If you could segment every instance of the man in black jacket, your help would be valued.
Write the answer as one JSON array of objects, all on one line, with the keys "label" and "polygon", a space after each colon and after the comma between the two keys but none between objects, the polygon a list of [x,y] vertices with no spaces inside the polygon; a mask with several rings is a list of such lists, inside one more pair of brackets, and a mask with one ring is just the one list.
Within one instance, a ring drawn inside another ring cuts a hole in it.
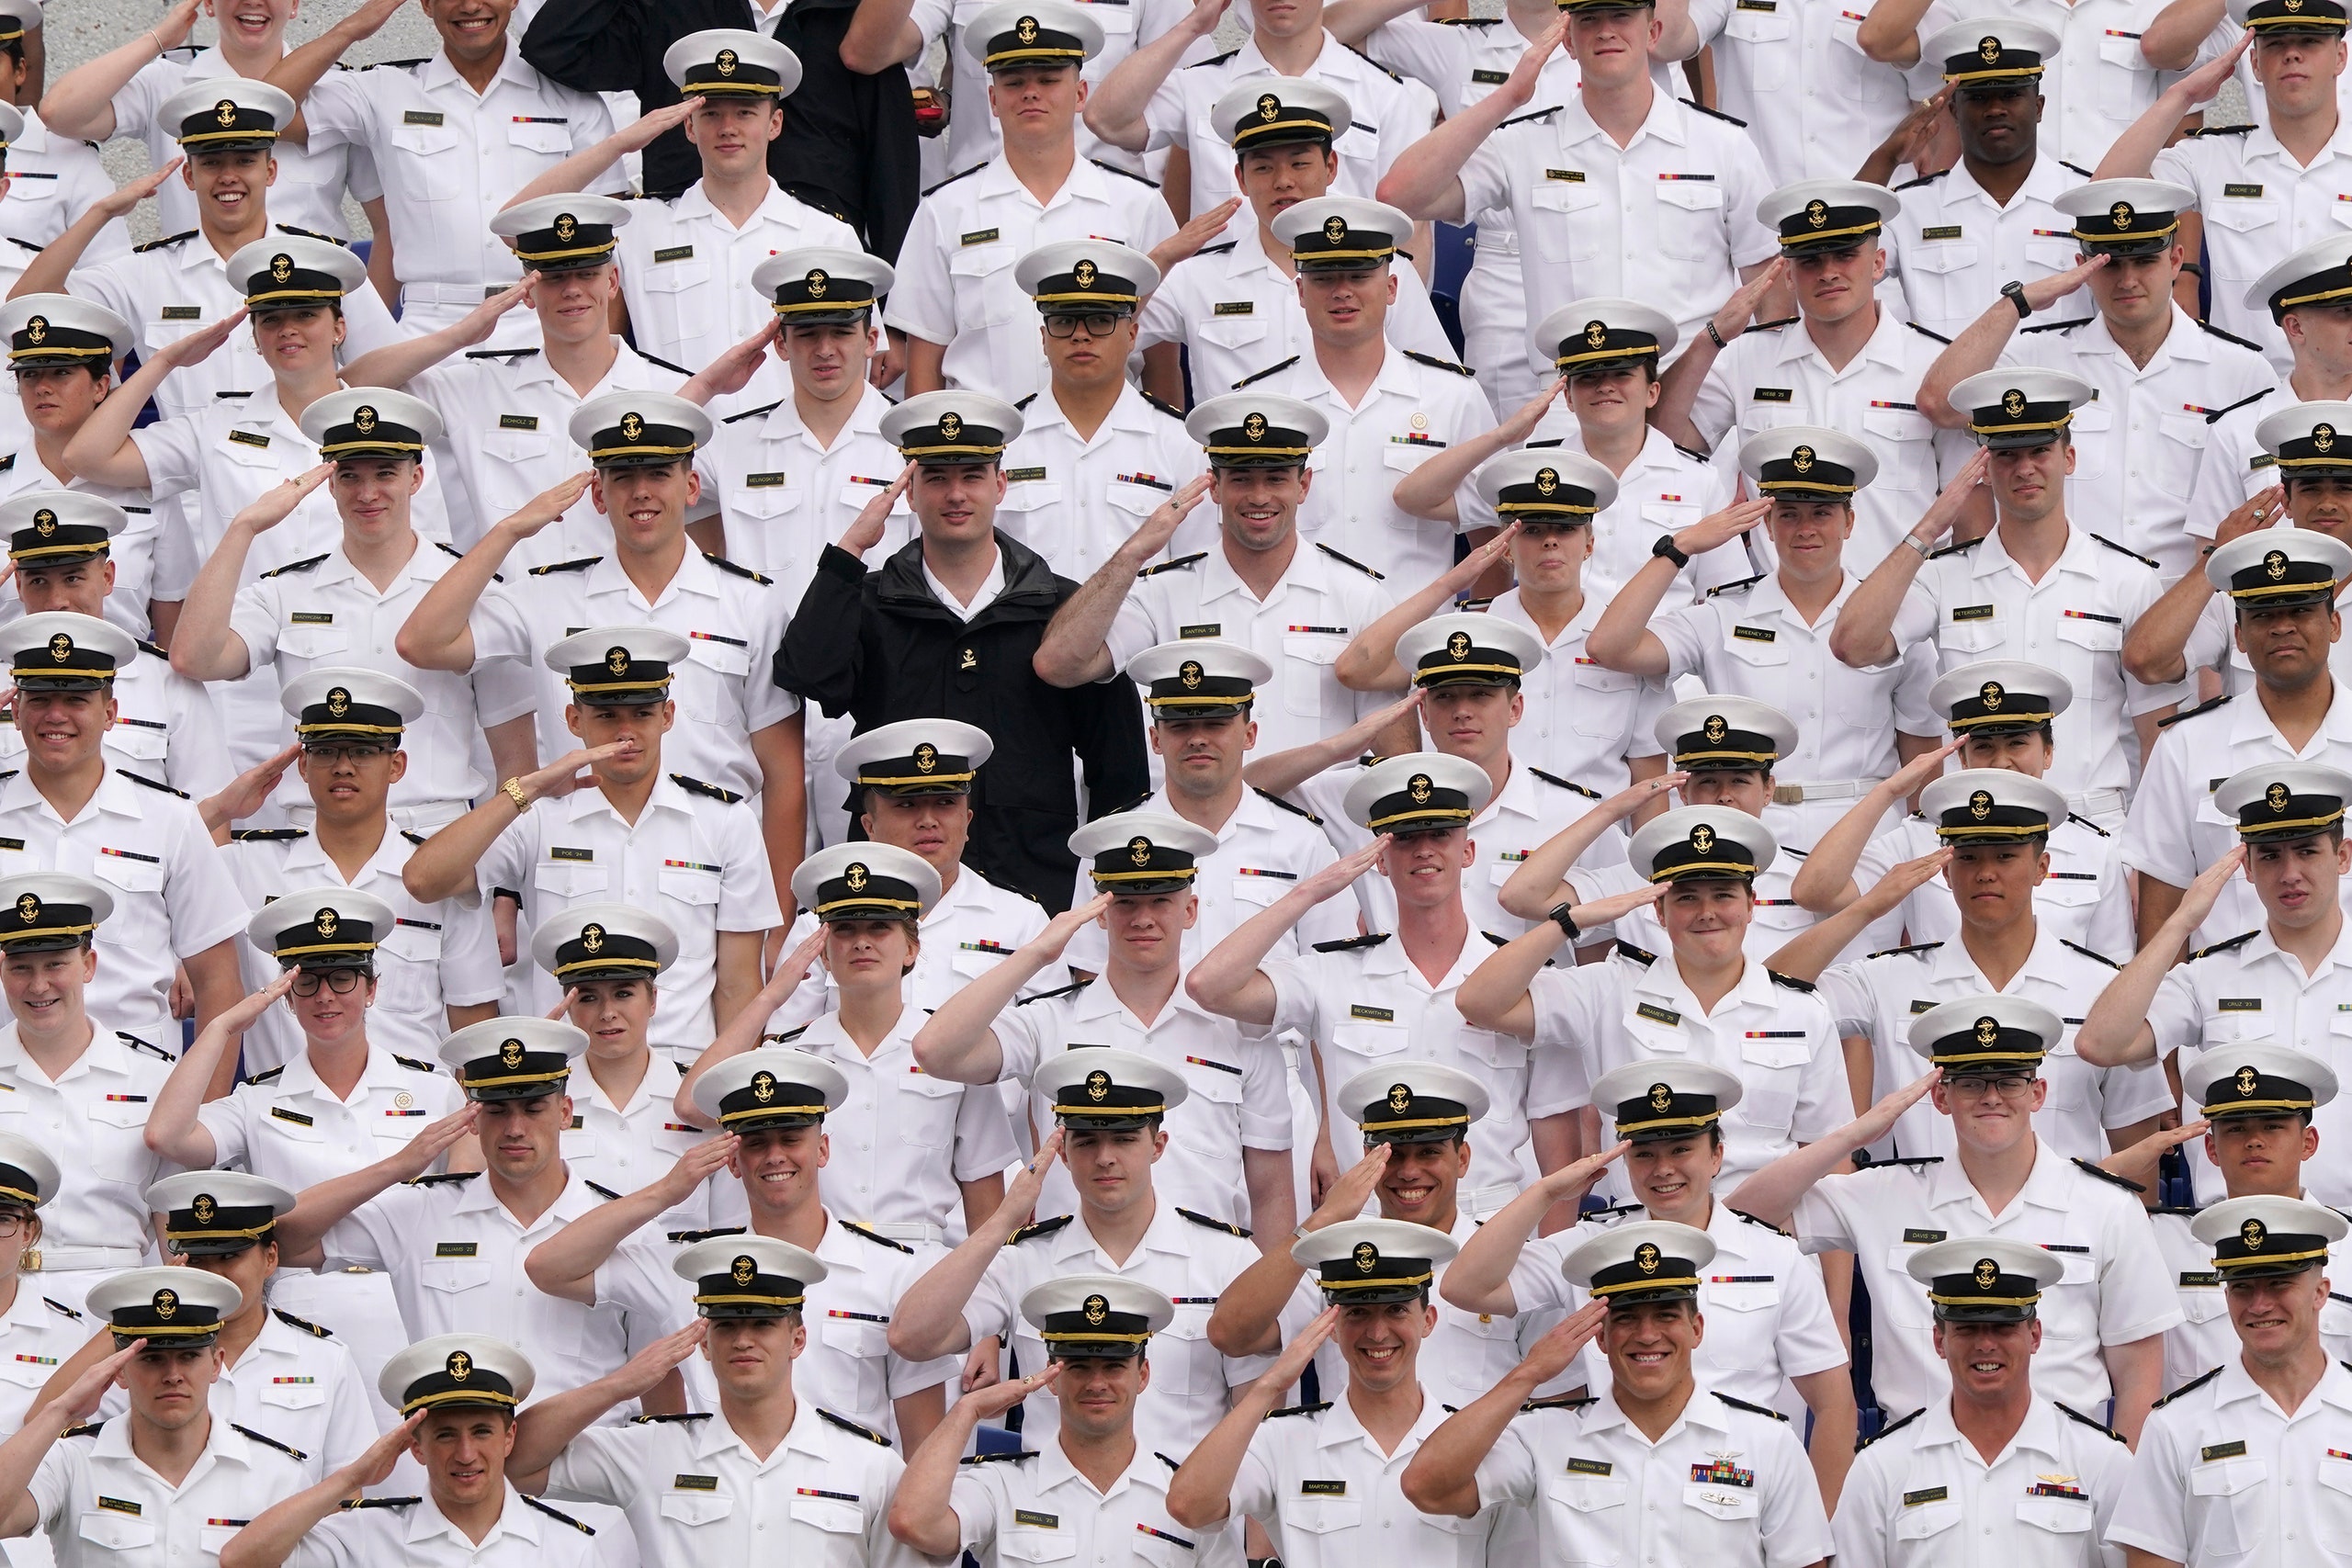
[{"label": "man in black jacket", "polygon": [[[1078,860],[1065,846],[1079,819],[1070,756],[1080,761],[1092,817],[1132,804],[1150,789],[1136,689],[1124,678],[1059,690],[1035,676],[1032,660],[1050,620],[1078,585],[1055,574],[1038,555],[992,526],[1006,484],[1000,457],[1023,423],[1012,405],[980,394],[944,389],[910,398],[883,417],[879,430],[910,462],[900,477],[866,506],[838,545],[827,546],[773,662],[775,682],[834,715],[851,713],[860,732],[906,718],[945,717],[975,724],[991,736],[995,752],[974,784],[967,862],[993,882],[1026,894],[1055,913],[1069,906]],[[882,538],[885,520],[900,493],[907,493],[922,534],[870,573],[860,558]]]},{"label": "man in black jacket", "polygon": [[[769,169],[779,185],[798,199],[841,216],[860,232],[867,251],[894,263],[919,197],[919,150],[905,62],[919,53],[924,42],[910,17],[912,0],[790,0],[758,13],[750,0],[547,0],[523,38],[522,57],[557,83],[583,91],[634,91],[644,112],[677,103],[681,95],[664,69],[663,53],[676,40],[707,28],[749,28],[768,33],[795,51],[804,73],[786,107],[785,130],[769,148]],[[649,195],[675,195],[701,177],[699,158],[681,130],[673,128],[644,150],[643,184]]]}]

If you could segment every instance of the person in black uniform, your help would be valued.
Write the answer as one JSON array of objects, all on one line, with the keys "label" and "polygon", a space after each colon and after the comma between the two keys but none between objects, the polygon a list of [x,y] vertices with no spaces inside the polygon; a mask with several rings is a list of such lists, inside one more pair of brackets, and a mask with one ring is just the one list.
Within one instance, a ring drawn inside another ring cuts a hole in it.
[{"label": "person in black uniform", "polygon": [[[1070,758],[1079,758],[1093,818],[1124,808],[1150,790],[1136,687],[1118,678],[1060,691],[1036,676],[1032,663],[1049,621],[1078,588],[1024,546],[994,527],[994,514],[1006,488],[1001,455],[1023,426],[1013,406],[984,394],[948,389],[911,397],[882,417],[879,434],[898,446],[910,467],[866,506],[839,543],[827,546],[772,662],[775,682],[834,716],[850,713],[859,732],[907,718],[956,718],[980,727],[995,743],[991,759],[974,782],[967,863],[1057,914],[1069,905],[1078,861],[1066,843],[1079,818]],[[878,544],[889,508],[905,494],[921,535],[870,570],[862,557]]]}]

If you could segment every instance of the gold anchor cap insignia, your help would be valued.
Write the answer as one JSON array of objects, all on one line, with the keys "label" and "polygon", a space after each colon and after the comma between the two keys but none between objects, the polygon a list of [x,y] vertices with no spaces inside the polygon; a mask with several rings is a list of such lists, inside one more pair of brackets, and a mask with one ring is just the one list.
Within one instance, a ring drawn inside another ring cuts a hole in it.
[{"label": "gold anchor cap insignia", "polygon": [[939,752],[935,745],[929,742],[923,742],[915,747],[913,758],[918,772],[930,773],[935,771],[938,764]]},{"label": "gold anchor cap insignia", "polygon": [[1412,1100],[1412,1094],[1408,1086],[1402,1083],[1391,1085],[1387,1096],[1387,1103],[1393,1111],[1401,1113],[1409,1109]]},{"label": "gold anchor cap insignia", "polygon": [[1080,288],[1092,288],[1099,276],[1099,271],[1095,264],[1090,259],[1080,259],[1073,268],[1073,280]]},{"label": "gold anchor cap insignia", "polygon": [[378,412],[372,405],[362,405],[355,411],[353,423],[356,429],[363,435],[372,434],[377,425],[379,418]]},{"label": "gold anchor cap insignia", "polygon": [[2134,216],[2134,208],[2128,202],[2119,200],[2111,206],[2109,215],[2112,225],[2119,231],[2126,231],[2132,226]]},{"label": "gold anchor cap insignia", "polygon": [[1560,481],[1556,469],[1548,466],[1539,469],[1534,477],[1534,487],[1540,496],[1550,497],[1558,491]]},{"label": "gold anchor cap insignia", "polygon": [[525,1043],[519,1039],[510,1037],[501,1043],[499,1056],[502,1065],[511,1069],[519,1066],[525,1053]]},{"label": "gold anchor cap insignia", "polygon": [[591,922],[583,926],[581,936],[581,944],[585,952],[594,953],[600,952],[605,944],[605,930],[600,923]]},{"label": "gold anchor cap insignia", "polygon": [[326,699],[326,706],[331,716],[340,718],[347,715],[350,705],[350,694],[345,687],[336,686],[329,690]]},{"label": "gold anchor cap insignia", "polygon": [[151,1301],[153,1311],[160,1318],[168,1320],[175,1314],[179,1299],[175,1292],[164,1288],[154,1292]]},{"label": "gold anchor cap insignia", "polygon": [[864,863],[853,862],[845,869],[843,881],[851,892],[862,892],[868,885],[870,878],[869,869]]},{"label": "gold anchor cap insignia", "polygon": [[2253,1066],[2243,1066],[2237,1071],[2234,1079],[2236,1089],[2241,1097],[2251,1097],[2256,1093],[2258,1086],[2258,1075]]},{"label": "gold anchor cap insignia", "polygon": [[1638,1245],[1633,1257],[1635,1267],[1643,1273],[1655,1273],[1660,1268],[1662,1258],[1660,1250],[1655,1243],[1644,1242]]},{"label": "gold anchor cap insignia", "polygon": [[2314,425],[2312,432],[2312,444],[2317,450],[2324,452],[2331,450],[2336,434],[2331,423],[2321,423]]},{"label": "gold anchor cap insignia", "polygon": [[1360,1272],[1369,1274],[1378,1263],[1379,1256],[1377,1247],[1370,1242],[1361,1242],[1355,1247],[1352,1253],[1353,1260]]},{"label": "gold anchor cap insignia", "polygon": [[1693,851],[1702,855],[1711,853],[1714,847],[1717,836],[1712,827],[1702,823],[1694,827],[1690,836],[1690,842]]},{"label": "gold anchor cap insignia", "polygon": [[750,1086],[755,1102],[765,1104],[775,1098],[777,1089],[777,1080],[772,1071],[762,1069],[755,1073]]},{"label": "gold anchor cap insignia", "polygon": [[1261,119],[1272,121],[1279,116],[1282,107],[1280,101],[1273,94],[1261,94],[1257,102],[1257,109]]},{"label": "gold anchor cap insignia", "polygon": [[1107,1072],[1097,1068],[1087,1076],[1084,1086],[1089,1099],[1098,1103],[1105,1100],[1112,1085],[1112,1081]]},{"label": "gold anchor cap insignia", "polygon": [[1996,1261],[1989,1258],[1977,1260],[1973,1271],[1975,1282],[1981,1290],[1990,1291],[1996,1286],[1999,1276],[1999,1269]]},{"label": "gold anchor cap insignia", "polygon": [[2012,419],[2023,414],[2027,400],[2021,390],[2013,388],[2006,390],[2002,397],[2002,408]]},{"label": "gold anchor cap insignia", "polygon": [[1246,438],[1254,443],[1261,441],[1267,433],[1268,423],[1263,413],[1253,411],[1243,418],[1241,428]]},{"label": "gold anchor cap insignia", "polygon": [[214,112],[216,123],[225,130],[233,126],[238,113],[238,107],[232,99],[224,98],[217,102]]},{"label": "gold anchor cap insignia", "polygon": [[1828,210],[1826,203],[1818,197],[1808,202],[1804,213],[1808,225],[1815,230],[1825,227],[1828,220]]},{"label": "gold anchor cap insignia", "polygon": [[1585,330],[1586,341],[1590,347],[1598,349],[1605,345],[1607,330],[1604,323],[1597,319],[1589,322]]},{"label": "gold anchor cap insignia", "polygon": [[631,664],[631,656],[625,647],[615,646],[607,650],[605,661],[609,672],[616,676],[627,675]]},{"label": "gold anchor cap insignia", "polygon": [[1702,724],[1702,733],[1705,739],[1711,743],[1721,742],[1729,731],[1726,720],[1720,715],[1709,715]]},{"label": "gold anchor cap insignia", "polygon": [[721,50],[717,55],[715,63],[719,74],[723,76],[732,76],[738,68],[739,57],[738,52],[730,48]]},{"label": "gold anchor cap insignia", "polygon": [[1348,231],[1348,226],[1343,217],[1334,214],[1323,223],[1323,232],[1328,242],[1333,245],[1339,245],[1345,241]]},{"label": "gold anchor cap insignia", "polygon": [[1456,662],[1468,659],[1472,646],[1472,640],[1466,632],[1457,631],[1450,635],[1447,640],[1447,652]]},{"label": "gold anchor cap insignia", "polygon": [[1434,784],[1428,774],[1416,773],[1408,780],[1407,794],[1417,804],[1425,804],[1432,797]]},{"label": "gold anchor cap insignia", "polygon": [[1109,1310],[1107,1299],[1100,1293],[1093,1293],[1086,1297],[1082,1304],[1082,1312],[1088,1325],[1099,1326],[1106,1321]]},{"label": "gold anchor cap insignia", "polygon": [[2265,800],[2273,813],[2280,813],[2286,810],[2290,802],[2290,791],[2282,782],[2273,782],[2265,790]]},{"label": "gold anchor cap insignia", "polygon": [[54,533],[58,522],[55,513],[49,508],[42,508],[36,512],[33,521],[36,532],[45,536]]},{"label": "gold anchor cap insignia", "polygon": [[1994,807],[1994,801],[1988,791],[1980,789],[1973,792],[1969,798],[1968,808],[1971,817],[1980,821],[1988,818]]},{"label": "gold anchor cap insignia", "polygon": [[50,639],[49,651],[53,661],[62,663],[71,658],[76,646],[69,634],[59,632]]},{"label": "gold anchor cap insignia", "polygon": [[634,442],[641,437],[645,429],[645,422],[638,412],[631,411],[624,414],[619,423],[619,430],[625,439]]},{"label": "gold anchor cap insignia", "polygon": [[314,929],[318,936],[323,939],[333,939],[339,929],[339,913],[332,908],[322,908],[316,913],[314,919]]},{"label": "gold anchor cap insignia", "polygon": [[1127,846],[1131,863],[1137,867],[1144,867],[1148,863],[1152,850],[1151,841],[1146,837],[1138,836],[1130,840]]},{"label": "gold anchor cap insignia", "polygon": [[739,1255],[732,1261],[730,1271],[731,1277],[738,1285],[747,1286],[752,1282],[757,1271],[756,1260],[747,1255]]},{"label": "gold anchor cap insignia", "polygon": [[1792,463],[1798,473],[1808,473],[1815,461],[1815,451],[1808,445],[1798,445],[1792,451]]},{"label": "gold anchor cap insignia", "polygon": [[2249,1218],[2240,1227],[2240,1240],[2247,1251],[2259,1251],[2267,1241],[2267,1228],[2259,1219]]},{"label": "gold anchor cap insignia", "polygon": [[951,442],[960,438],[964,423],[960,414],[951,411],[942,414],[938,422],[938,428],[942,437]]},{"label": "gold anchor cap insignia", "polygon": [[2289,559],[2282,550],[2274,549],[2265,554],[2263,564],[2267,576],[2274,581],[2282,580],[2288,572]]},{"label": "gold anchor cap insignia", "polygon": [[1980,687],[1980,703],[1987,711],[1997,711],[2005,701],[2005,687],[1998,682],[1987,681]]},{"label": "gold anchor cap insignia", "polygon": [[1023,44],[1034,42],[1039,34],[1039,25],[1034,17],[1024,16],[1019,18],[1015,28],[1016,36]]},{"label": "gold anchor cap insignia", "polygon": [[451,1352],[445,1363],[445,1370],[452,1381],[463,1382],[469,1379],[473,1364],[471,1357],[464,1350]]},{"label": "gold anchor cap insignia", "polygon": [[49,325],[47,319],[43,316],[36,314],[28,318],[26,326],[26,334],[29,341],[37,344],[45,341]]},{"label": "gold anchor cap insignia", "polygon": [[41,910],[41,903],[38,897],[28,892],[20,896],[17,901],[17,910],[21,922],[28,925],[34,923],[40,917]]},{"label": "gold anchor cap insignia", "polygon": [[562,213],[558,216],[553,225],[555,235],[560,241],[568,243],[577,235],[577,221],[575,216],[570,213]]},{"label": "gold anchor cap insignia", "polygon": [[1187,660],[1182,662],[1179,671],[1179,682],[1188,689],[1199,687],[1204,678],[1204,670],[1198,660]]},{"label": "gold anchor cap insignia", "polygon": [[1999,1027],[1996,1020],[1988,1015],[1981,1017],[1976,1021],[1974,1028],[1974,1039],[1979,1045],[1989,1047],[1997,1043]]},{"label": "gold anchor cap insignia", "polygon": [[208,1193],[198,1193],[191,1202],[191,1214],[199,1224],[209,1224],[216,1216],[217,1205],[214,1197]]},{"label": "gold anchor cap insignia", "polygon": [[2002,46],[1998,38],[1988,35],[1981,39],[1978,47],[1978,53],[1981,60],[1989,64],[1998,62],[2002,52]]},{"label": "gold anchor cap insignia", "polygon": [[1662,1113],[1669,1110],[1672,1102],[1672,1091],[1669,1086],[1662,1082],[1652,1086],[1649,1092],[1649,1103],[1653,1111]]},{"label": "gold anchor cap insignia", "polygon": [[271,258],[269,271],[273,280],[282,284],[289,279],[293,268],[293,260],[288,254],[278,253]]}]

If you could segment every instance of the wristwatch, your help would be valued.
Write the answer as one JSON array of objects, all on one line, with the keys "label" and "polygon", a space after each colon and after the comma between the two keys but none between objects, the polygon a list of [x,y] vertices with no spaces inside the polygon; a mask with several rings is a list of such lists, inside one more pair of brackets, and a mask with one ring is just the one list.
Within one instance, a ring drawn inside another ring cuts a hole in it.
[{"label": "wristwatch", "polygon": [[2001,288],[2000,294],[2013,304],[2020,319],[2030,318],[2034,310],[2026,299],[2024,283],[2018,280],[2013,280]]},{"label": "wristwatch", "polygon": [[1558,926],[1566,938],[1572,942],[1582,933],[1572,918],[1572,906],[1568,901],[1563,901],[1547,911],[1547,918]]},{"label": "wristwatch", "polygon": [[1675,546],[1673,535],[1669,533],[1660,536],[1654,545],[1650,553],[1655,558],[1661,558],[1670,560],[1678,570],[1689,565],[1690,557]]},{"label": "wristwatch", "polygon": [[531,803],[523,789],[518,776],[509,778],[501,784],[500,789],[513,803],[520,813],[527,814]]}]

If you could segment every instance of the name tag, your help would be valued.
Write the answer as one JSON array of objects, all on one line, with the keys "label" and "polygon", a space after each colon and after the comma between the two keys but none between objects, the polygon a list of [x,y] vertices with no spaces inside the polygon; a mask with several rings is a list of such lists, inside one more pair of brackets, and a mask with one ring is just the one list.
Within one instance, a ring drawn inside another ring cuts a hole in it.
[{"label": "name tag", "polygon": [[1008,483],[1042,481],[1046,479],[1047,469],[1042,466],[1007,469],[1004,474]]},{"label": "name tag", "polygon": [[1509,81],[1509,73],[1502,71],[1485,69],[1474,69],[1471,74],[1471,79],[1474,85],[1501,85]]},{"label": "name tag", "polygon": [[498,429],[504,430],[528,432],[537,432],[540,422],[537,416],[519,414],[502,414],[498,421]]},{"label": "name tag", "polygon": [[1300,1490],[1302,1495],[1340,1496],[1346,1495],[1347,1485],[1343,1480],[1302,1480]]},{"label": "name tag", "polygon": [[1015,1511],[1014,1521],[1017,1525],[1047,1529],[1058,1529],[1058,1515],[1023,1509]]},{"label": "name tag", "polygon": [[295,1111],[280,1107],[273,1107],[270,1113],[273,1118],[306,1127],[314,1125],[314,1118],[311,1115]]},{"label": "name tag", "polygon": [[138,1501],[115,1498],[101,1495],[96,1499],[97,1509],[138,1517],[142,1514],[142,1506]]},{"label": "name tag", "polygon": [[1586,175],[1582,171],[1553,168],[1545,171],[1546,179],[1568,183],[1585,183]]},{"label": "name tag", "polygon": [[1254,301],[1244,300],[1239,301],[1216,302],[1213,309],[1213,314],[1219,317],[1235,316],[1247,316],[1254,314]]},{"label": "name tag", "polygon": [[1951,618],[1955,623],[1992,620],[1996,615],[1996,606],[1989,604],[1953,607]]},{"label": "name tag", "polygon": [[686,1491],[716,1492],[718,1483],[717,1476],[711,1475],[679,1473],[673,1477],[673,1489]]},{"label": "name tag", "polygon": [[1903,1233],[1902,1240],[1905,1245],[1931,1245],[1946,1240],[1949,1232],[1942,1229],[1918,1228],[1906,1228]]},{"label": "name tag", "polygon": [[1777,641],[1777,631],[1773,628],[1755,626],[1740,626],[1732,628],[1735,639],[1770,643]]},{"label": "name tag", "polygon": [[1752,389],[1751,398],[1754,401],[1787,404],[1792,402],[1792,389],[1783,388],[1757,387]]},{"label": "name tag", "polygon": [[1201,638],[1213,638],[1218,637],[1221,631],[1221,623],[1201,623],[1180,626],[1180,639]]},{"label": "name tag", "polygon": [[441,127],[445,124],[446,117],[442,112],[435,111],[410,110],[405,112],[401,121],[406,126]]},{"label": "name tag", "polygon": [[252,432],[232,430],[228,434],[228,440],[232,443],[265,449],[271,446],[271,436]]},{"label": "name tag", "polygon": [[167,305],[161,308],[160,319],[164,321],[198,321],[202,319],[202,308],[195,305]]},{"label": "name tag", "polygon": [[995,227],[983,230],[969,231],[961,234],[959,243],[964,246],[994,243],[1000,238],[1000,230]]},{"label": "name tag", "polygon": [[590,849],[551,846],[548,852],[552,860],[567,862],[593,862],[594,852]]},{"label": "name tag", "polygon": [[297,625],[332,625],[334,619],[333,613],[307,612],[293,612],[290,616],[291,623]]},{"label": "name tag", "polygon": [[471,1242],[441,1242],[436,1244],[435,1254],[435,1258],[469,1258],[478,1256],[478,1244]]},{"label": "name tag", "polygon": [[1962,237],[1962,227],[1958,225],[1924,228],[1921,232],[1921,239],[1929,241],[1957,240]]},{"label": "name tag", "polygon": [[653,261],[658,264],[691,259],[695,254],[693,244],[658,249],[653,253]]},{"label": "name tag", "polygon": [[2177,1283],[2179,1288],[2218,1288],[2220,1284],[2219,1271],[2183,1271],[2178,1274]]},{"label": "name tag", "polygon": [[786,488],[788,484],[788,473],[782,471],[746,474],[743,482],[746,488],[752,490]]},{"label": "name tag", "polygon": [[1570,1457],[1566,1462],[1566,1469],[1569,1473],[1605,1477],[1613,1474],[1613,1462],[1610,1461],[1585,1458]]},{"label": "name tag", "polygon": [[1905,1493],[1902,1502],[1905,1507],[1947,1500],[1949,1494],[1947,1487],[1940,1485]]},{"label": "name tag", "polygon": [[2217,1008],[2220,1012],[2236,1012],[2259,1011],[2263,1010],[2262,998],[2222,998],[2218,1000]]},{"label": "name tag", "polygon": [[1679,1026],[1680,1020],[1679,1012],[1655,1004],[1644,1003],[1636,1007],[1636,1016],[1645,1020],[1670,1026]]},{"label": "name tag", "polygon": [[1352,1004],[1350,1010],[1351,1020],[1389,1022],[1394,1022],[1395,1013],[1391,1009],[1357,1004]]},{"label": "name tag", "polygon": [[2224,184],[2223,195],[2228,197],[2257,199],[2264,195],[2264,186],[2258,183],[2249,184]]},{"label": "name tag", "polygon": [[2245,1457],[2247,1446],[2244,1440],[2233,1440],[2228,1442],[2206,1446],[2200,1449],[2200,1459],[2204,1461],[2211,1461],[2227,1458]]}]

